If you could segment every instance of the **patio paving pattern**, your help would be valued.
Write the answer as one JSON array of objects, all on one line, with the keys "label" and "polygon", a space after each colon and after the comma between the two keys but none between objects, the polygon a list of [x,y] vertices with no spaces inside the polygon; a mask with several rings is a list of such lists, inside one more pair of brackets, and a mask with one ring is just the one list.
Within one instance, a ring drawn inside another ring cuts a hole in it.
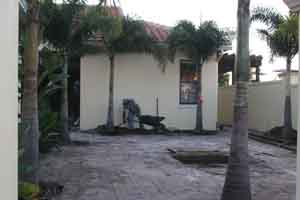
[{"label": "patio paving pattern", "polygon": [[[62,194],[54,199],[59,200],[219,200],[221,194],[225,176],[226,166],[207,166],[185,165],[172,158],[166,149],[173,148],[229,151],[230,133],[223,133],[212,136],[170,136],[156,135],[106,136],[94,135],[83,133],[72,133],[73,140],[89,142],[89,145],[76,145],[63,147],[61,152],[54,151],[41,160],[41,178],[46,181],[57,181],[65,186]],[[295,198],[296,185],[296,155],[287,150],[250,140],[249,144],[252,191],[254,200],[291,200]]]}]

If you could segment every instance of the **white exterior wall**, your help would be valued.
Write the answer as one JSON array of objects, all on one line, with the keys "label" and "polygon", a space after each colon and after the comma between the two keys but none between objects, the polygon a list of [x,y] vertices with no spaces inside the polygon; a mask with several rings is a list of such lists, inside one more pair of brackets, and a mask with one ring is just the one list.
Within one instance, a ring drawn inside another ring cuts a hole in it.
[{"label": "white exterior wall", "polygon": [[[293,85],[298,84],[299,80],[298,82],[298,73],[300,72],[292,72],[291,75],[291,84]],[[279,76],[280,80],[286,80],[287,77],[284,75],[283,76]]]},{"label": "white exterior wall", "polygon": [[1,112],[0,119],[0,136],[1,134],[0,146],[1,168],[0,173],[1,199],[10,200],[17,200],[17,125],[17,104],[18,106],[17,97],[17,70],[18,48],[18,0],[6,0],[1,2],[0,11],[0,24],[1,28],[0,35],[0,67],[1,71],[0,76],[0,87],[1,99],[0,108]]},{"label": "white exterior wall", "polygon": [[[116,56],[114,99],[116,125],[122,122],[122,99],[127,98],[133,98],[141,107],[142,114],[156,115],[156,97],[159,97],[159,109],[160,115],[166,117],[164,123],[169,127],[184,129],[191,129],[195,128],[196,105],[179,105],[179,98],[180,68],[180,59],[176,59],[175,64],[169,63],[164,74],[159,68],[156,62],[151,55],[137,54],[125,54]],[[106,56],[102,55],[94,55],[90,56],[86,56],[81,59],[81,91],[80,126],[82,130],[94,128],[101,124],[105,124],[106,120],[108,103],[109,62]],[[204,103],[203,106],[204,128],[210,130],[216,130],[217,114],[217,78],[218,70],[216,61],[211,60],[204,65],[202,79]]]},{"label": "white exterior wall", "polygon": [[[249,107],[248,118],[249,116],[249,129],[255,129],[261,131],[266,131],[277,126],[283,126],[284,100],[284,81],[272,81],[274,82],[254,83],[249,85],[248,97]],[[219,92],[218,105],[219,108],[218,113],[218,122],[229,125],[233,123],[233,109],[234,87],[230,87],[223,87],[219,88]],[[296,130],[297,126],[298,113],[297,110],[298,106],[297,91],[297,85],[292,85],[292,112],[293,126]]]}]

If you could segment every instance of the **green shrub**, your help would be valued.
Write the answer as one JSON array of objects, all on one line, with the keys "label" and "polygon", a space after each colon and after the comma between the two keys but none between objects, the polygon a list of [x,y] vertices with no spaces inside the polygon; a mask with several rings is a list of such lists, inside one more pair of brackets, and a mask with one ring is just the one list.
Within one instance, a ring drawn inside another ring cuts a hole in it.
[{"label": "green shrub", "polygon": [[41,153],[47,153],[49,152],[51,148],[56,147],[60,144],[61,139],[61,135],[62,134],[58,133],[59,127],[59,120],[58,113],[51,111],[49,107],[46,103],[45,105],[40,106],[39,113],[40,136],[39,141],[39,148]]},{"label": "green shrub", "polygon": [[18,198],[24,200],[38,200],[40,195],[40,189],[38,185],[33,184],[25,182],[19,182],[18,187],[19,187]]}]

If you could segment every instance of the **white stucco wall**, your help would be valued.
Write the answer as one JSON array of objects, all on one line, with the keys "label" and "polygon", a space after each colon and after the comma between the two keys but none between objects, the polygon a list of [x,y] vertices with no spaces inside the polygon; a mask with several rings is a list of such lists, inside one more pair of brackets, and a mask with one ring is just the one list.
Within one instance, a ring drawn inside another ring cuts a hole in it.
[{"label": "white stucco wall", "polygon": [[[273,81],[271,82],[255,83],[249,84],[248,96],[249,108],[248,116],[249,118],[249,129],[255,129],[261,131],[266,131],[277,126],[283,126],[284,100],[284,81]],[[234,92],[235,88],[231,86],[229,87],[223,87],[219,88],[218,99],[218,122],[225,124],[232,124],[233,120],[233,104]],[[292,113],[293,127],[297,129],[297,125],[298,113],[297,111],[298,107],[298,90],[297,85],[292,85]]]},{"label": "white stucco wall", "polygon": [[[121,123],[122,117],[122,99],[127,98],[133,98],[140,106],[143,114],[148,114],[155,115],[156,111],[156,97],[159,97],[159,105],[160,115],[165,116],[166,120],[163,122],[169,127],[173,127],[183,129],[191,129],[195,128],[196,105],[179,105],[180,58],[176,59],[175,64],[169,63],[164,74],[158,67],[157,63],[150,55],[136,54],[116,55],[115,86],[115,116],[116,124]],[[103,55],[93,55],[91,56],[86,56],[81,59],[81,91],[80,126],[82,130],[94,128],[106,122],[108,99],[108,89],[109,63],[107,57]],[[204,103],[203,106],[204,128],[210,130],[216,130],[217,114],[217,63],[213,58],[209,62],[204,65],[202,79]]]},{"label": "white stucco wall", "polygon": [[18,106],[17,97],[17,70],[18,48],[18,0],[7,0],[5,1],[1,1],[0,12],[0,24],[1,28],[0,35],[0,67],[1,71],[0,76],[0,85],[1,101],[0,108],[1,112],[0,119],[0,133],[1,137],[0,144],[0,150],[1,166],[0,175],[1,199],[10,200],[17,200],[17,104]]},{"label": "white stucco wall", "polygon": [[[292,72],[291,75],[291,84],[294,85],[298,84],[299,80],[298,79],[298,73],[300,72]],[[280,80],[285,80],[287,78],[284,74],[283,76],[279,76]]]}]

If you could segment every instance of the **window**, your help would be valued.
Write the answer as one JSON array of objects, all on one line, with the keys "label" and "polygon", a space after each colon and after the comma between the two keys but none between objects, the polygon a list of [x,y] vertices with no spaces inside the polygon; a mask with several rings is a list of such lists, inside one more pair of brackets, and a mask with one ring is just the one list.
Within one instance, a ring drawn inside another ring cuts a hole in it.
[{"label": "window", "polygon": [[197,66],[190,61],[186,60],[182,60],[180,63],[180,104],[197,104],[197,93],[198,81],[197,70]]}]

